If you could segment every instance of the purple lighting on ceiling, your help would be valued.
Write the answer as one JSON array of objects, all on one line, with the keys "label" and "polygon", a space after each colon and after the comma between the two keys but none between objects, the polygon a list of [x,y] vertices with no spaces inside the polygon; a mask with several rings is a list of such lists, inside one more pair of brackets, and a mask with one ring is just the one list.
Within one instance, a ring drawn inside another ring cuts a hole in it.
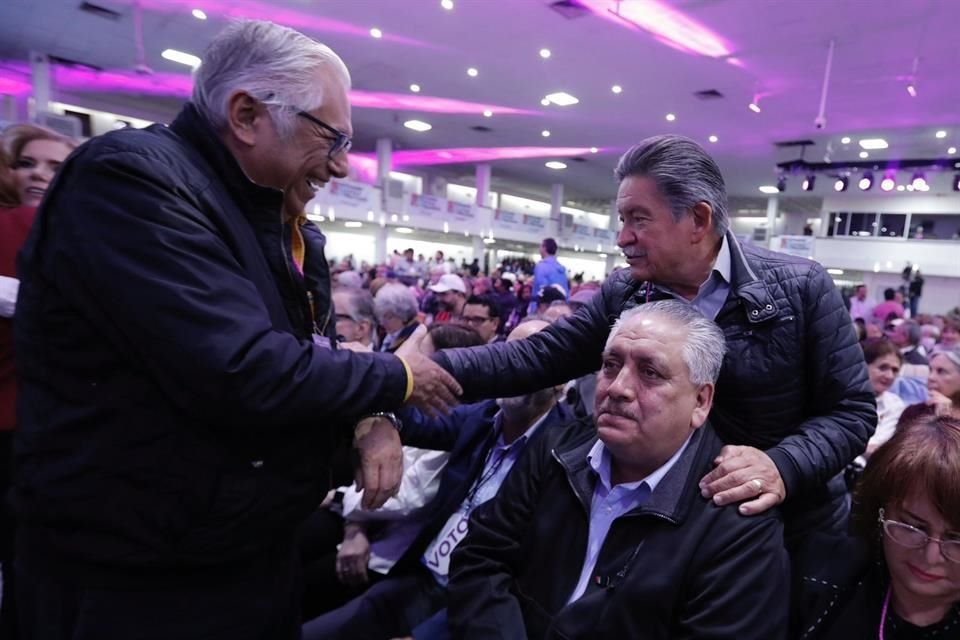
[{"label": "purple lighting on ceiling", "polygon": [[532,114],[532,111],[501,106],[468,102],[452,99],[418,95],[373,92],[354,90],[350,94],[351,105],[355,108],[393,109],[455,114],[469,113],[480,114],[487,110],[491,111],[495,114]]},{"label": "purple lighting on ceiling", "polygon": [[[142,94],[164,96],[188,97],[192,89],[192,81],[190,76],[167,73],[139,74],[133,71],[121,70],[97,70],[86,67],[57,66],[51,66],[53,86],[61,90],[76,92],[97,92]],[[1,63],[0,68],[0,77],[9,82],[19,82],[26,86],[25,94],[32,91],[30,67],[22,63]],[[6,93],[1,88],[0,93]]]},{"label": "purple lighting on ceiling", "polygon": [[[492,147],[490,148],[459,148],[394,151],[392,155],[392,163],[394,167],[439,165],[484,162],[500,160],[523,159],[549,157],[569,157],[591,154],[591,148],[563,147]],[[360,154],[351,154],[352,158]]]},{"label": "purple lighting on ceiling", "polygon": [[[132,5],[138,2],[144,10],[168,14],[179,13],[189,17],[193,9],[201,8],[210,19],[235,19],[240,18],[269,20],[298,30],[316,32],[329,32],[370,38],[369,25],[360,26],[324,17],[315,13],[295,10],[256,0],[123,0],[124,4]],[[434,45],[415,39],[397,35],[388,31],[383,34],[382,40],[401,44],[432,48],[436,48]]]},{"label": "purple lighting on ceiling", "polygon": [[634,29],[646,31],[665,44],[682,51],[715,58],[725,58],[731,55],[732,50],[729,44],[720,36],[691,18],[660,0],[578,0],[598,16]]}]

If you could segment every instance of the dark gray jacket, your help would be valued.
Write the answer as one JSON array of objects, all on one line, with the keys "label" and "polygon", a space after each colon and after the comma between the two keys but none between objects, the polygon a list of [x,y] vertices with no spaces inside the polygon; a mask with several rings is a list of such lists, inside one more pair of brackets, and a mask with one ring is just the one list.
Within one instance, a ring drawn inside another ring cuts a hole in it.
[{"label": "dark gray jacket", "polygon": [[[731,289],[716,319],[726,337],[727,348],[710,419],[722,439],[727,443],[753,446],[765,450],[777,466],[785,484],[790,508],[799,508],[798,497],[803,497],[804,509],[825,502],[843,486],[825,488],[864,448],[877,423],[876,406],[865,363],[853,327],[840,295],[824,268],[815,262],[750,246],[741,247],[731,233],[727,235],[731,256]],[[669,297],[650,283],[635,281],[627,268],[613,273],[588,305],[528,339],[470,349],[446,350],[435,356],[475,398],[515,395],[572,379],[597,370],[610,327],[623,311],[648,301]]]}]

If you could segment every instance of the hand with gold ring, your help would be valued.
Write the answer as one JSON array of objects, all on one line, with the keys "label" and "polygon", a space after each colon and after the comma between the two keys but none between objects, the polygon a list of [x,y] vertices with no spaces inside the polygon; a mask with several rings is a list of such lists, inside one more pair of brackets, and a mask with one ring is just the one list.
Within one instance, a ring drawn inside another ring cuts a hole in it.
[{"label": "hand with gold ring", "polygon": [[786,490],[778,470],[770,457],[762,451],[753,447],[728,445],[722,448],[719,456],[714,460],[715,468],[702,479],[699,485],[703,496],[711,499],[719,506],[740,502],[739,511],[745,515],[753,515],[761,513],[783,502],[786,497]]}]

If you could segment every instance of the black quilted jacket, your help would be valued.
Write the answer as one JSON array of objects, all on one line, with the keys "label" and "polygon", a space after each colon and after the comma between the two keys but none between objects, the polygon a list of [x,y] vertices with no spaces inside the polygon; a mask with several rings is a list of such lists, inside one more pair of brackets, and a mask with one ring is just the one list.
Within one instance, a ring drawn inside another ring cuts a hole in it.
[{"label": "black quilted jacket", "polygon": [[[800,496],[822,496],[827,483],[863,450],[875,428],[877,417],[874,396],[853,327],[840,295],[824,268],[815,262],[750,246],[741,247],[731,233],[727,235],[731,256],[731,290],[715,321],[725,332],[727,348],[710,419],[721,437],[727,443],[753,446],[765,450],[777,466],[787,489],[788,503]],[[627,268],[611,275],[589,305],[530,338],[471,349],[445,350],[435,358],[458,378],[466,392],[475,397],[499,397],[515,395],[572,379],[600,369],[602,351],[611,326],[622,312],[643,302],[668,297],[650,283],[635,281]]]}]

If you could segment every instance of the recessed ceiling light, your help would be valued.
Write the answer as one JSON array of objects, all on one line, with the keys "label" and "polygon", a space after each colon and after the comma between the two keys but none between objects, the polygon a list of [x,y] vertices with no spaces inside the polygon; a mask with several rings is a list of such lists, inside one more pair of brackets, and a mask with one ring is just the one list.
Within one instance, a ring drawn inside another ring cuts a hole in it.
[{"label": "recessed ceiling light", "polygon": [[874,139],[861,139],[858,144],[864,149],[869,150],[873,150],[884,149],[888,148],[888,144],[886,140],[881,138]]},{"label": "recessed ceiling light", "polygon": [[415,119],[404,122],[404,126],[409,129],[419,132],[424,132],[432,129],[432,125],[428,123]]},{"label": "recessed ceiling light", "polygon": [[548,130],[544,130],[541,132],[541,136],[544,137],[549,137],[551,134],[552,133]]},{"label": "recessed ceiling light", "polygon": [[551,57],[551,52],[550,50],[546,48],[542,48],[539,52],[540,57],[544,59],[547,59]]},{"label": "recessed ceiling light", "polygon": [[752,111],[756,113],[760,113],[761,109],[759,105],[755,102],[751,102],[748,106],[748,108]]},{"label": "recessed ceiling light", "polygon": [[207,20],[207,15],[203,10],[199,9],[192,9],[192,16],[199,20]]},{"label": "recessed ceiling light", "polygon": [[667,115],[666,113],[665,119],[670,122],[672,122],[676,120],[676,116],[672,113],[668,113]]},{"label": "recessed ceiling light", "polygon": [[173,49],[166,49],[161,54],[162,58],[192,67],[198,67],[202,60],[197,56]]},{"label": "recessed ceiling light", "polygon": [[369,34],[374,38],[380,39],[383,35],[382,31],[378,28],[375,27],[370,29]]},{"label": "recessed ceiling light", "polygon": [[451,10],[454,8],[454,4],[453,0],[441,0],[441,7],[445,9],[446,10]]},{"label": "recessed ceiling light", "polygon": [[409,88],[411,92],[418,93],[422,90],[421,89],[420,85],[416,84],[411,84]]},{"label": "recessed ceiling light", "polygon": [[596,147],[591,147],[590,149],[590,153],[598,153],[598,148]]},{"label": "recessed ceiling light", "polygon": [[899,191],[904,191],[906,187],[903,185],[897,185],[896,190]]},{"label": "recessed ceiling light", "polygon": [[478,75],[478,71],[476,68],[470,67],[472,68],[468,68],[467,73],[468,76],[473,77],[477,77]]},{"label": "recessed ceiling light", "polygon": [[869,157],[869,153],[866,151],[862,151],[858,154],[861,159],[865,159]]},{"label": "recessed ceiling light", "polygon": [[557,161],[549,161],[545,163],[545,167],[555,170],[562,170],[567,168],[567,165],[565,163]]},{"label": "recessed ceiling light", "polygon": [[404,234],[409,234],[413,233],[413,229],[408,227],[397,227],[394,229],[397,233]]},{"label": "recessed ceiling light", "polygon": [[779,193],[779,189],[773,185],[764,185],[759,187],[759,191],[766,194],[775,194]]},{"label": "recessed ceiling light", "polygon": [[580,103],[579,99],[565,92],[557,92],[555,93],[549,94],[544,98],[549,102],[561,106],[568,106]]},{"label": "recessed ceiling light", "polygon": [[482,240],[484,244],[493,244],[497,241],[493,238],[487,237]]},{"label": "recessed ceiling light", "polygon": [[844,144],[848,144],[851,142],[851,138],[846,136],[841,138],[841,143]]},{"label": "recessed ceiling light", "polygon": [[955,147],[949,147],[947,151],[948,154],[953,155],[957,153],[957,148]]},{"label": "recessed ceiling light", "polygon": [[359,221],[346,221],[344,224],[345,227],[350,228],[359,228],[363,226],[363,223]]},{"label": "recessed ceiling light", "polygon": [[944,130],[938,130],[935,135],[937,139],[942,139],[946,137],[948,133]]},{"label": "recessed ceiling light", "polygon": [[611,90],[614,94],[618,94],[622,93],[623,89],[620,85],[613,85],[611,89]]},{"label": "recessed ceiling light", "polygon": [[710,135],[708,139],[710,141],[708,142],[714,143],[718,142],[718,137],[715,135]]},{"label": "recessed ceiling light", "polygon": [[483,112],[483,116],[488,118],[492,117],[493,113],[491,110],[486,110],[484,111]]},{"label": "recessed ceiling light", "polygon": [[547,98],[543,98],[541,101],[541,105],[544,106],[548,106],[552,103]]}]

